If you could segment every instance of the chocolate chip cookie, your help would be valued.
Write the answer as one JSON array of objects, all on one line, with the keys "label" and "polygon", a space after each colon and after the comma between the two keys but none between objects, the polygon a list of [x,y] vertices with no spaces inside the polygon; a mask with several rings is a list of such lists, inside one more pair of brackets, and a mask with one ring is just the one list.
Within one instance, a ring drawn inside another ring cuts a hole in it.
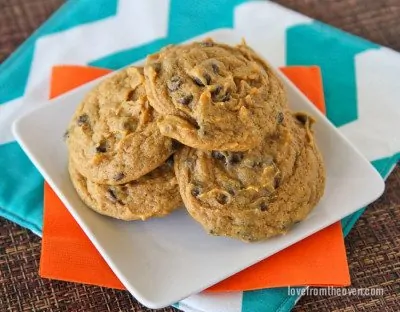
[{"label": "chocolate chip cookie", "polygon": [[98,213],[122,220],[144,220],[153,217],[161,217],[166,215],[177,208],[182,204],[181,199],[176,178],[174,174],[172,162],[168,162],[159,167],[142,177],[134,181],[121,185],[108,185],[91,182],[78,172],[74,163],[70,159],[69,166],[69,171],[72,182],[77,192],[85,204]]},{"label": "chocolate chip cookie", "polygon": [[246,241],[256,241],[287,232],[290,227],[297,222],[303,220],[315,206],[323,195],[325,182],[325,174],[321,156],[315,144],[311,127],[312,119],[304,114],[293,115],[287,111],[280,117],[281,121],[275,134],[265,138],[262,144],[251,150],[245,152],[205,151],[185,147],[175,155],[175,170],[180,188],[181,195],[185,205],[192,217],[199,222],[211,234],[233,237]]},{"label": "chocolate chip cookie", "polygon": [[170,46],[163,49],[158,53],[148,56],[144,70],[146,78],[146,88],[150,103],[162,116],[158,122],[161,133],[175,139],[188,146],[205,150],[242,151],[252,148],[260,144],[263,137],[274,132],[279,122],[279,117],[286,104],[285,92],[281,83],[271,68],[243,43],[235,47],[206,40],[206,41],[177,46]]},{"label": "chocolate chip cookie", "polygon": [[149,104],[144,85],[143,68],[129,67],[104,80],[87,95],[77,109],[70,123],[67,134],[67,143],[70,156],[76,165],[76,169],[83,175],[93,182],[114,185],[123,184],[139,178],[162,164],[175,151],[177,144],[172,139],[164,136],[160,132],[156,123],[159,115]]}]

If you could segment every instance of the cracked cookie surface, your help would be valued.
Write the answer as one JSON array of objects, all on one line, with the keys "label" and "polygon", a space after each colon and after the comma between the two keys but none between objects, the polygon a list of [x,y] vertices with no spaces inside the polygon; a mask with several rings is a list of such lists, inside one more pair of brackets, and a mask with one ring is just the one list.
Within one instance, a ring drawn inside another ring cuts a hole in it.
[{"label": "cracked cookie surface", "polygon": [[69,125],[66,137],[69,153],[80,173],[93,182],[116,185],[126,183],[142,176],[161,165],[175,150],[177,146],[171,139],[162,135],[157,126],[156,122],[159,115],[149,104],[145,90],[143,68],[129,67],[107,78],[88,93],[77,109]]},{"label": "cracked cookie surface", "polygon": [[282,121],[275,134],[265,139],[262,144],[251,150],[244,152],[203,151],[185,147],[175,155],[175,171],[179,183],[181,195],[185,205],[192,217],[200,223],[210,234],[233,237],[246,241],[256,241],[287,232],[292,225],[304,219],[315,206],[323,195],[325,182],[325,173],[321,156],[314,142],[313,134],[311,130],[311,119],[305,114],[292,115],[288,110],[282,117]]},{"label": "cracked cookie surface", "polygon": [[70,159],[69,166],[69,173],[74,186],[78,194],[86,205],[98,213],[122,220],[144,220],[153,217],[161,217],[166,215],[181,206],[182,202],[179,192],[177,181],[174,172],[172,162],[168,161],[164,164],[142,177],[134,181],[121,185],[108,185],[91,182],[79,173],[74,163]]},{"label": "cracked cookie surface", "polygon": [[190,147],[209,150],[243,151],[254,147],[259,144],[264,136],[274,132],[279,122],[279,117],[286,105],[285,93],[281,83],[272,69],[251,50],[244,43],[235,47],[206,40],[206,41],[183,45],[166,47],[158,53],[148,56],[144,70],[146,78],[146,88],[150,103],[162,116],[158,122],[159,127],[162,134],[173,138]]}]

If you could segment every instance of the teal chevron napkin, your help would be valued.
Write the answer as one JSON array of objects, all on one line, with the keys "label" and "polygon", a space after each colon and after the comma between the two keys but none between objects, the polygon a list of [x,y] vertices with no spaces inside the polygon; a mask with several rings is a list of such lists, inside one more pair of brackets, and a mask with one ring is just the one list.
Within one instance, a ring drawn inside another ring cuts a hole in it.
[{"label": "teal chevron napkin", "polygon": [[[7,60],[0,67],[0,215],[25,227],[40,235],[42,228],[43,207],[42,202],[43,179],[16,143],[11,132],[11,124],[21,115],[47,101],[50,72],[53,66],[59,64],[82,64],[117,69],[142,58],[168,44],[181,42],[216,29],[226,28],[233,29],[243,35],[251,46],[265,53],[271,63],[276,66],[295,65],[319,65],[322,70],[328,117],[342,132],[374,165],[385,178],[400,157],[399,121],[400,117],[398,77],[400,70],[400,56],[396,52],[350,35],[267,1],[221,0],[208,1],[162,0],[98,0],[94,5],[92,0],[81,0],[67,2]],[[222,294],[203,294],[189,297],[176,305],[183,311],[239,312],[289,311],[300,297],[296,295],[289,295],[286,288]],[[345,234],[349,232],[363,210],[342,220]]]}]

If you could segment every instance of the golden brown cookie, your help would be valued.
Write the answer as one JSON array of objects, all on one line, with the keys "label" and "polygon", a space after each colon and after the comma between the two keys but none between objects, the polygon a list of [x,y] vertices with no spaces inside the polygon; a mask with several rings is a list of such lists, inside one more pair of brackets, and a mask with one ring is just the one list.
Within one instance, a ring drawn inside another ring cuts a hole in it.
[{"label": "golden brown cookie", "polygon": [[323,195],[325,182],[325,174],[321,156],[314,142],[313,135],[310,129],[311,121],[307,115],[301,114],[294,117],[287,111],[276,134],[268,138],[259,146],[247,152],[202,151],[185,147],[175,155],[175,170],[179,183],[181,195],[185,205],[192,217],[199,222],[211,234],[233,237],[246,241],[256,241],[287,232],[293,224],[304,219],[315,206]]},{"label": "golden brown cookie", "polygon": [[242,151],[252,148],[259,144],[264,136],[274,132],[278,124],[282,109],[286,107],[286,98],[282,84],[269,66],[244,44],[233,47],[209,40],[185,45],[166,47],[158,53],[148,56],[144,70],[146,78],[146,88],[150,103],[159,113],[163,115],[158,124],[162,134],[173,138],[190,147],[208,150],[219,150]]},{"label": "golden brown cookie", "polygon": [[130,67],[121,71],[106,79],[89,92],[77,109],[70,123],[67,134],[67,143],[70,156],[73,160],[79,172],[93,182],[115,185],[123,184],[141,177],[159,166],[175,151],[176,145],[170,138],[161,135],[156,123],[158,115],[148,103],[144,85],[143,68]]},{"label": "golden brown cookie", "polygon": [[98,213],[122,220],[144,220],[153,217],[162,217],[181,206],[182,203],[176,178],[174,174],[172,162],[168,162],[137,180],[121,185],[111,185],[99,184],[89,181],[77,171],[75,165],[70,159],[69,166],[69,173],[74,186],[78,194],[86,205]]}]

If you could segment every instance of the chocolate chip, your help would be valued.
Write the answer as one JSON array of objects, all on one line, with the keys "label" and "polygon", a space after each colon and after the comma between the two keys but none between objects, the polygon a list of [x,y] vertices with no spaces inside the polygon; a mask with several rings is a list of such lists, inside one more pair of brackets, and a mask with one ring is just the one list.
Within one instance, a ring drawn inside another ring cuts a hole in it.
[{"label": "chocolate chip", "polygon": [[159,73],[161,70],[161,63],[156,62],[158,63],[154,63],[153,62],[152,67],[156,73]]},{"label": "chocolate chip", "polygon": [[181,104],[186,105],[190,104],[193,99],[193,95],[190,94],[186,95],[185,95],[180,98],[179,97],[177,101]]},{"label": "chocolate chip", "polygon": [[199,86],[204,87],[205,85],[209,85],[211,82],[211,77],[208,73],[204,73],[203,77],[205,81],[205,84],[204,82],[200,77],[194,76],[192,78],[195,83]]},{"label": "chocolate chip", "polygon": [[194,187],[191,191],[191,195],[195,197],[197,197],[200,193],[200,189],[198,187]]},{"label": "chocolate chip", "polygon": [[167,82],[167,86],[170,91],[173,92],[177,90],[178,90],[182,83],[182,79],[178,76],[174,76]]},{"label": "chocolate chip", "polygon": [[208,86],[211,82],[211,76],[207,73],[205,73],[204,76],[205,79]]},{"label": "chocolate chip", "polygon": [[229,154],[228,160],[229,164],[236,164],[240,162],[243,158],[243,153],[237,152],[233,152]]},{"label": "chocolate chip", "polygon": [[[199,129],[201,128],[197,121],[193,120],[191,123],[197,130],[201,130]],[[202,132],[203,130],[203,135],[205,135],[207,133],[206,130],[203,129]]]},{"label": "chocolate chip", "polygon": [[280,111],[277,115],[277,122],[278,124],[282,124],[284,120],[284,114],[281,112]]},{"label": "chocolate chip", "polygon": [[217,95],[221,92],[222,88],[220,85],[216,85],[218,86],[214,89],[213,94]]},{"label": "chocolate chip", "polygon": [[198,77],[193,76],[192,78],[195,83],[199,86],[205,87],[203,86],[205,86],[200,78]]},{"label": "chocolate chip", "polygon": [[218,98],[220,91],[221,93],[222,87],[218,85],[211,93],[212,99],[214,102],[218,101]]},{"label": "chocolate chip", "polygon": [[225,155],[218,151],[213,151],[212,150],[211,155],[214,159],[221,160],[225,160]]},{"label": "chocolate chip", "polygon": [[114,180],[117,181],[118,181],[122,180],[125,176],[126,175],[122,172],[117,173],[114,177]]},{"label": "chocolate chip", "polygon": [[134,95],[135,91],[136,90],[130,90],[128,93],[127,97],[126,98],[127,101],[133,100]]},{"label": "chocolate chip", "polygon": [[82,126],[86,124],[87,124],[87,123],[89,119],[88,115],[87,114],[83,114],[79,116],[77,120],[77,122],[78,126]]},{"label": "chocolate chip", "polygon": [[213,151],[212,150],[211,155],[214,159],[220,160],[224,160],[226,163],[231,165],[236,164],[242,161],[244,155],[240,152],[229,152],[225,154],[225,153],[217,151]]},{"label": "chocolate chip", "polygon": [[265,202],[261,202],[259,206],[261,211],[265,212],[266,210],[267,212],[268,206]]},{"label": "chocolate chip", "polygon": [[304,125],[307,123],[309,116],[303,113],[299,113],[295,114],[296,119],[301,123]]},{"label": "chocolate chip", "polygon": [[223,102],[229,101],[231,97],[229,93],[226,93],[221,100]]},{"label": "chocolate chip", "polygon": [[106,144],[105,142],[101,142],[96,148],[96,152],[99,153],[105,153],[107,151]]},{"label": "chocolate chip", "polygon": [[211,93],[212,100],[215,102],[224,102],[230,100],[231,97],[229,93],[221,94],[222,88],[222,87],[218,85]]},{"label": "chocolate chip", "polygon": [[109,188],[107,191],[107,194],[106,195],[109,200],[114,203],[118,201],[118,199],[115,193],[112,189]]},{"label": "chocolate chip", "polygon": [[98,146],[97,148],[96,146],[96,152],[101,153],[105,153],[106,151],[106,147],[102,146]]},{"label": "chocolate chip", "polygon": [[274,187],[275,189],[279,187],[281,183],[281,179],[280,175],[278,175],[274,177]]},{"label": "chocolate chip", "polygon": [[122,200],[118,199],[117,195],[116,195],[115,191],[110,188],[107,190],[106,197],[113,203],[117,203],[121,205],[125,205],[125,204]]},{"label": "chocolate chip", "polygon": [[222,205],[226,204],[228,200],[228,199],[227,195],[223,194],[224,193],[219,193],[216,197],[217,202],[221,204]]},{"label": "chocolate chip", "polygon": [[212,66],[211,64],[214,73],[217,74],[219,74],[219,68],[217,64],[213,63],[212,62]]},{"label": "chocolate chip", "polygon": [[229,188],[228,191],[229,194],[233,196],[234,194],[235,196],[235,190],[233,188]]},{"label": "chocolate chip", "polygon": [[171,146],[172,144],[172,149],[175,151],[179,149],[182,145],[179,141],[172,139],[172,143]]}]

